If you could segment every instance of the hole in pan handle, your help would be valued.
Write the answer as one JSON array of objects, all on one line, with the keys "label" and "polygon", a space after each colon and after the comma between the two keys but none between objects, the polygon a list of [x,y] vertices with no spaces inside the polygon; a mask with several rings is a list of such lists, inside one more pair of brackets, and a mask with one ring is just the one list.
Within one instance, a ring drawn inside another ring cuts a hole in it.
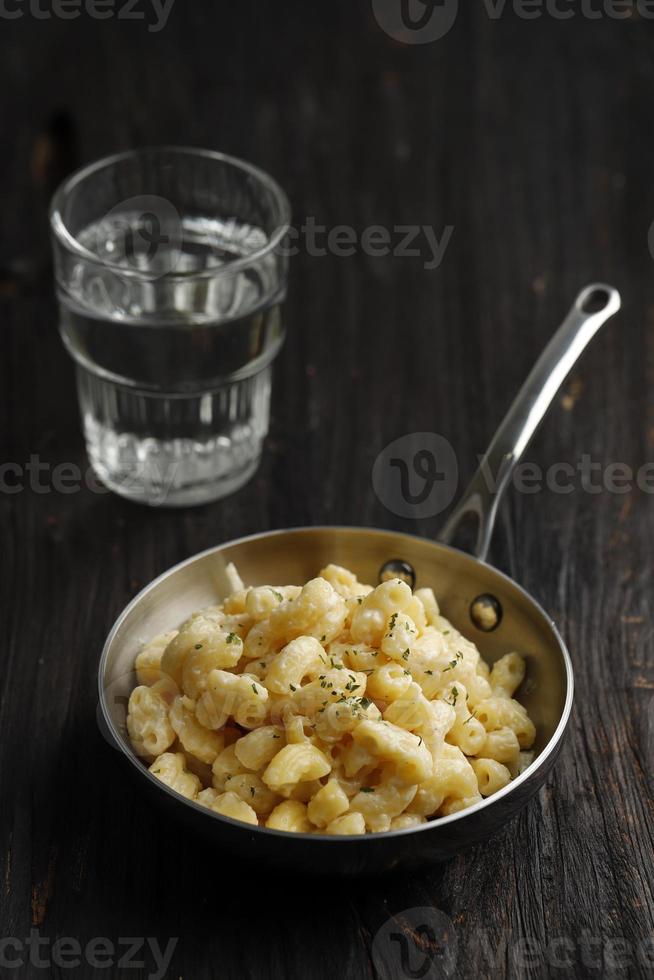
[{"label": "hole in pan handle", "polygon": [[405,559],[397,558],[386,561],[379,571],[378,576],[378,582],[380,583],[398,578],[406,583],[413,591],[416,583],[416,572],[414,566]]},{"label": "hole in pan handle", "polygon": [[[599,283],[589,285],[580,292],[567,316],[550,341],[534,366],[501,424],[461,500],[448,519],[438,538],[443,544],[450,544],[463,521],[472,516],[477,519],[477,536],[474,554],[481,560],[486,560],[498,506],[516,465],[526,448],[566,377],[598,329],[621,308],[621,298],[617,290],[609,285]],[[495,487],[491,490],[491,476],[495,477]]]}]

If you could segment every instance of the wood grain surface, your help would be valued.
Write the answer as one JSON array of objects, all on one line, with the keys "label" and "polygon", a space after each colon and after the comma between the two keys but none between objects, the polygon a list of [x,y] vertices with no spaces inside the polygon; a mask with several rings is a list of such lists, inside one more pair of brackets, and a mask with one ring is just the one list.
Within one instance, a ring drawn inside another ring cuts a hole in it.
[{"label": "wood grain surface", "polygon": [[[647,243],[654,212],[652,122],[654,26],[634,5],[627,19],[586,17],[523,19],[510,8],[493,20],[481,0],[464,4],[448,36],[429,44],[400,44],[380,29],[369,2],[192,3],[177,0],[165,28],[155,34],[141,20],[37,18],[28,8],[0,25],[0,122],[4,139],[0,163],[0,377],[3,462],[23,468],[4,472],[0,506],[2,648],[0,652],[0,938],[41,938],[48,967],[29,962],[29,947],[1,945],[0,977],[144,977],[156,974],[151,946],[123,964],[59,966],[51,960],[56,939],[105,937],[118,950],[125,937],[178,938],[166,976],[172,978],[528,977],[651,977],[654,973],[652,766],[654,754],[654,654],[650,621],[653,496],[635,487],[625,494],[576,488],[570,493],[510,494],[502,508],[491,557],[553,613],[569,646],[576,673],[576,701],[567,744],[550,782],[502,835],[442,866],[408,878],[335,882],[226,871],[222,855],[189,838],[133,791],[122,764],[97,731],[96,675],[100,649],[113,620],[138,589],[173,563],[223,540],[270,528],[319,523],[364,524],[435,536],[444,515],[412,522],[389,513],[372,492],[371,467],[382,447],[405,433],[435,430],[456,446],[462,487],[529,368],[582,285],[602,278],[622,290],[624,307],[584,356],[526,456],[544,469],[554,462],[645,465],[654,453],[654,262]],[[62,462],[87,467],[78,418],[72,366],[59,341],[49,255],[46,202],[57,181],[73,167],[119,149],[164,142],[215,147],[251,160],[273,173],[290,194],[297,228],[310,216],[327,228],[414,225],[455,228],[439,268],[424,268],[429,257],[311,256],[304,247],[294,259],[286,315],[289,338],[276,366],[271,430],[262,467],[247,487],[225,501],[194,510],[146,509],[88,489],[54,493],[51,470]],[[48,467],[37,478],[24,469],[33,456]]]}]

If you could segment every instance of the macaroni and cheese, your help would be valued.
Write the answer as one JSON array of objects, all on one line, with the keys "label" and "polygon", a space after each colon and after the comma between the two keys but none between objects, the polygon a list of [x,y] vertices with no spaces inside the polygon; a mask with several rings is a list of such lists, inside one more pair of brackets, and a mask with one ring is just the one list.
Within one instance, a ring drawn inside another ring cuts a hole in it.
[{"label": "macaroni and cheese", "polygon": [[398,578],[372,588],[346,569],[331,564],[303,586],[245,588],[233,566],[228,569],[233,590],[223,603],[194,613],[174,631],[151,639],[136,658],[137,685],[129,698],[127,729],[135,751],[158,779],[183,796],[237,821],[284,831],[333,835],[352,835],[415,827],[434,817],[455,813],[502,789],[530,763],[536,732],[526,710],[513,696],[525,676],[525,659],[511,651],[489,668],[474,645],[441,615],[436,597],[429,587],[413,591]]}]

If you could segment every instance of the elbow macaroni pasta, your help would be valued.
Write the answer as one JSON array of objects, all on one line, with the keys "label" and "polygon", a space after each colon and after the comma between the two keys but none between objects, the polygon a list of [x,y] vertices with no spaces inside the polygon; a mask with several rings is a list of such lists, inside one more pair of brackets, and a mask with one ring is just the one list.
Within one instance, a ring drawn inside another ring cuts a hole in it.
[{"label": "elbow macaroni pasta", "polygon": [[168,788],[227,818],[279,831],[311,834],[354,835],[414,828],[431,819],[460,811],[501,790],[530,764],[537,730],[515,695],[525,676],[525,660],[511,651],[488,667],[475,647],[443,617],[431,588],[411,589],[397,578],[374,587],[360,583],[351,571],[332,564],[303,586],[246,588],[233,565],[227,570],[232,591],[223,603],[194,613],[176,630],[154,637],[140,650],[135,663],[137,682],[128,703],[127,730],[135,751]]}]

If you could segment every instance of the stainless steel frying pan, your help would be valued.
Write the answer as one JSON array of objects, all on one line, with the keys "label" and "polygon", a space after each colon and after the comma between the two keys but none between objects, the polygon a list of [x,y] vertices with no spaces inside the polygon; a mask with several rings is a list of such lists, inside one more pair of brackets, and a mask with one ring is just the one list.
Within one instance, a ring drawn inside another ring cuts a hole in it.
[{"label": "stainless steel frying pan", "polygon": [[[554,623],[536,601],[508,577],[485,562],[498,505],[516,465],[564,379],[598,328],[620,309],[620,296],[614,288],[600,284],[584,289],[531,372],[493,440],[473,480],[436,542],[383,530],[341,527],[300,528],[259,534],[214,547],[170,569],[141,591],[119,616],[106,641],[99,668],[100,717],[107,739],[121,751],[139,780],[157,802],[207,836],[227,856],[243,856],[277,868],[355,874],[410,868],[445,859],[501,828],[543,784],[561,748],[573,698],[573,675],[570,657]],[[293,834],[249,826],[217,814],[172,792],[152,775],[132,751],[126,731],[126,702],[135,683],[133,661],[143,642],[161,632],[177,627],[191,612],[217,601],[229,591],[225,568],[232,561],[248,585],[304,583],[331,561],[355,570],[361,581],[375,583],[384,564],[400,558],[414,570],[418,586],[432,586],[445,616],[478,646],[489,662],[514,649],[527,658],[526,682],[517,694],[537,726],[536,756],[530,767],[504,789],[468,809],[409,830],[353,837]],[[476,551],[473,556],[449,546],[460,524],[472,514],[478,522]],[[488,489],[484,472],[501,473],[494,493]]]}]

